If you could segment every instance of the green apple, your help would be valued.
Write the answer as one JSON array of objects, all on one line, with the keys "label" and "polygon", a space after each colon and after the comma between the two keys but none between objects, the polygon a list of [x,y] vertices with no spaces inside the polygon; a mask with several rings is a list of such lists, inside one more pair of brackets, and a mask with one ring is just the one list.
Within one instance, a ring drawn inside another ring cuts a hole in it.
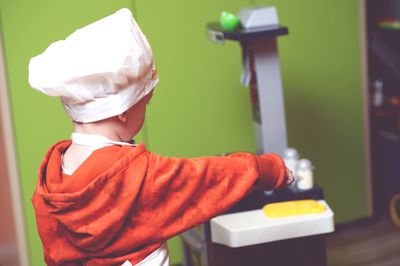
[{"label": "green apple", "polygon": [[220,19],[220,23],[221,27],[230,32],[235,30],[240,24],[241,23],[239,18],[235,15],[231,13],[224,11],[221,14]]}]

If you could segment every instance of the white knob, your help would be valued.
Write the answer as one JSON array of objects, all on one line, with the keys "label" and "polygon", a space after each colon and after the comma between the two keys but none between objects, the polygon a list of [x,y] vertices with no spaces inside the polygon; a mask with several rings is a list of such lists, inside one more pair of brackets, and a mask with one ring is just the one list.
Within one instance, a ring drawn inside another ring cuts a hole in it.
[{"label": "white knob", "polygon": [[294,173],[296,172],[298,162],[299,158],[299,155],[297,150],[293,148],[287,148],[284,152],[283,158],[286,166],[288,168]]},{"label": "white knob", "polygon": [[310,161],[306,159],[302,159],[298,162],[296,174],[297,180],[297,185],[298,189],[304,190],[311,189],[313,186],[313,167]]},{"label": "white knob", "polygon": [[284,156],[282,156],[286,159],[299,159],[299,155],[297,150],[293,148],[287,148],[284,152]]}]

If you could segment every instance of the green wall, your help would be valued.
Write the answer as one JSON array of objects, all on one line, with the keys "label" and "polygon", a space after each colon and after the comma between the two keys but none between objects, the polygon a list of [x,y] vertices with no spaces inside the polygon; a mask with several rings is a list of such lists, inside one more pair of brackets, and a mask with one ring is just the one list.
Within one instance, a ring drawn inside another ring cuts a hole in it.
[{"label": "green wall", "polygon": [[[237,43],[228,42],[224,45],[218,45],[207,40],[205,26],[206,22],[217,20],[221,11],[226,10],[236,13],[241,7],[257,4],[272,4],[277,6],[280,22],[289,27],[289,36],[281,37],[279,43],[285,97],[289,144],[299,150],[302,156],[311,159],[315,165],[315,180],[324,187],[327,199],[334,211],[338,222],[348,221],[366,216],[365,165],[364,160],[362,106],[358,1],[352,0],[322,1],[313,0],[293,1],[286,0],[266,1],[239,0],[235,1],[151,0],[83,0],[58,1],[50,0],[0,0],[1,23],[8,74],[19,164],[32,265],[43,265],[40,241],[36,232],[33,209],[30,202],[37,176],[37,169],[47,148],[57,140],[69,137],[71,126],[57,99],[44,96],[30,89],[27,80],[27,66],[30,58],[42,52],[51,42],[63,38],[76,29],[123,7],[130,7],[135,11],[136,17],[152,46],[160,77],[160,81],[149,108],[146,126],[139,138],[146,141],[148,148],[163,155],[176,156],[192,156],[213,155],[234,151],[254,151],[255,147],[251,121],[249,98],[247,90],[241,87],[239,80],[241,65],[240,49]],[[181,259],[179,242],[176,238],[170,242],[172,263]]]},{"label": "green wall", "polygon": [[160,76],[160,83],[156,90],[149,109],[147,128],[147,137],[151,149],[160,153],[176,156],[188,156],[215,155],[238,150],[249,151],[255,150],[248,91],[241,87],[239,80],[241,69],[241,63],[240,48],[237,43],[229,42],[222,46],[208,40],[205,23],[218,19],[220,12],[225,8],[236,10],[249,4],[247,0],[233,1],[171,1],[146,0],[137,2],[138,19],[152,46]]}]

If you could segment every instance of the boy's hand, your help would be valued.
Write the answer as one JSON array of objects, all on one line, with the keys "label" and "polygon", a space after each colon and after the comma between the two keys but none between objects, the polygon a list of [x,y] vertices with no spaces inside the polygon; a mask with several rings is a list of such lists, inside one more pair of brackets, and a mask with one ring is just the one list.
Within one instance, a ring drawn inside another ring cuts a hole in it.
[{"label": "boy's hand", "polygon": [[286,168],[286,177],[285,175],[286,184],[289,185],[295,181],[294,175],[293,175],[292,171],[288,168]]}]

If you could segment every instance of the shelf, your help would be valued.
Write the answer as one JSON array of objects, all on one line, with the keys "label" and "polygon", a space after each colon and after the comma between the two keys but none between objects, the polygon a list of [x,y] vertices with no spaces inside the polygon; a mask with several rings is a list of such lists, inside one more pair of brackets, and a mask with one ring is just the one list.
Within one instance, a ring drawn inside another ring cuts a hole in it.
[{"label": "shelf", "polygon": [[251,29],[247,29],[239,28],[231,32],[226,30],[222,28],[218,22],[212,22],[207,24],[207,28],[209,32],[210,38],[216,41],[222,42],[225,40],[229,40],[245,42],[259,39],[268,38],[272,38],[280,36],[288,35],[288,28],[284,26],[278,25],[276,26],[262,27]]}]

